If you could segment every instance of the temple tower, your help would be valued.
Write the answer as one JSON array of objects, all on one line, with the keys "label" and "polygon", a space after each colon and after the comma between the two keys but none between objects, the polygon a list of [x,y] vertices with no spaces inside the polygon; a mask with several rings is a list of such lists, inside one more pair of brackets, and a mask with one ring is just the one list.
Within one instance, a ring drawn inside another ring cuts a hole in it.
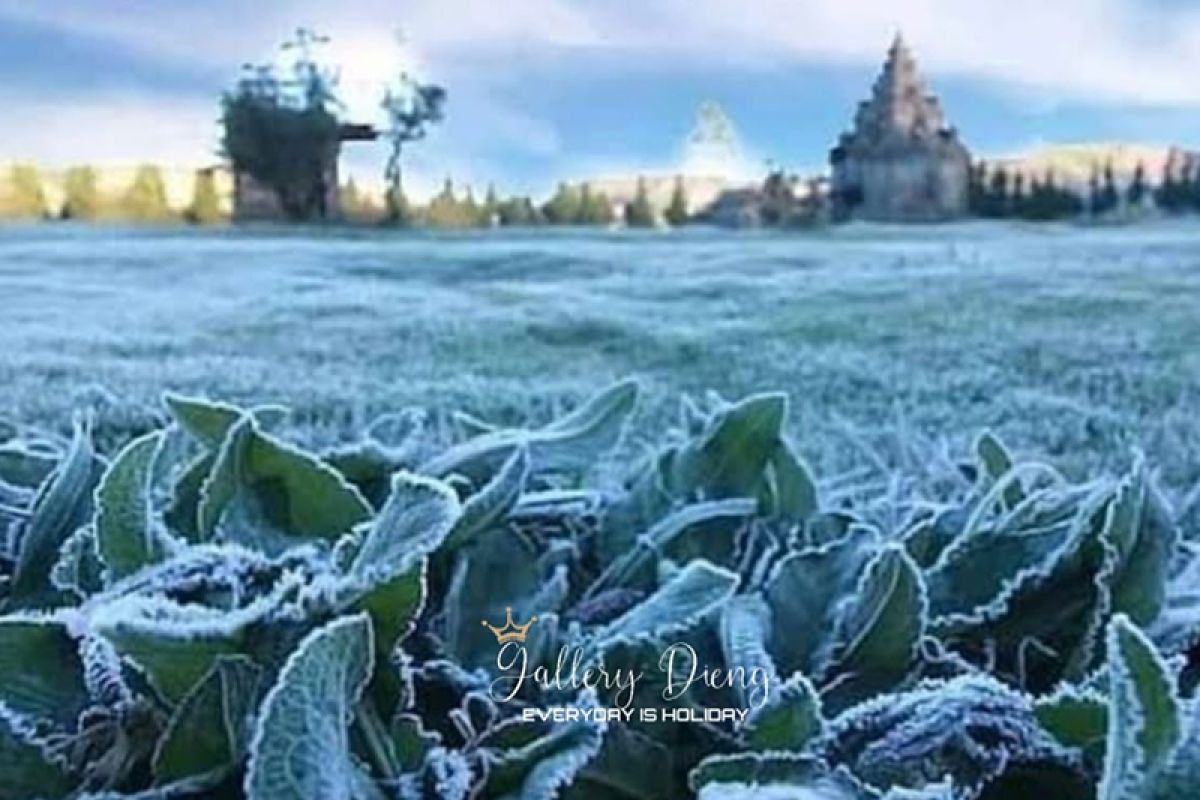
[{"label": "temple tower", "polygon": [[839,217],[896,222],[941,221],[967,214],[970,155],[952,127],[947,126],[938,99],[926,91],[914,58],[899,34],[889,49],[886,60],[869,99],[858,106],[852,130],[842,135],[830,155],[832,171],[831,190],[835,213]]}]

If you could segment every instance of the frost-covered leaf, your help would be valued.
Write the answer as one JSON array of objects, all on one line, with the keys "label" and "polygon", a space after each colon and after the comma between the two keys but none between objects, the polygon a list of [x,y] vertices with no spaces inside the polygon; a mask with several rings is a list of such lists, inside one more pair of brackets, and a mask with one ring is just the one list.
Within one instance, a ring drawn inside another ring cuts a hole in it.
[{"label": "frost-covered leaf", "polygon": [[[532,633],[536,633],[544,624],[547,613],[559,610],[567,595],[566,576],[550,573],[539,563],[537,550],[528,539],[508,528],[500,528],[459,551],[453,575],[444,599],[444,632],[448,650],[466,667],[471,668],[494,664],[497,643],[494,635],[481,624],[485,621],[498,626],[503,625],[510,607],[516,622],[522,624],[534,616],[540,617]],[[533,650],[532,643],[527,643],[527,649]]]},{"label": "frost-covered leaf", "polygon": [[424,474],[440,477],[454,473],[461,474],[478,483],[495,473],[517,448],[525,446],[529,449],[531,462],[535,471],[561,471],[582,470],[592,466],[596,458],[617,444],[636,402],[639,391],[637,381],[622,381],[598,393],[572,412],[537,430],[500,430],[482,435],[450,449],[426,463],[420,470]]},{"label": "frost-covered leaf", "polygon": [[746,721],[744,736],[747,745],[755,750],[778,751],[802,751],[815,739],[819,737],[823,729],[823,723],[820,698],[813,686],[802,673],[796,673],[780,686],[771,685],[765,706],[752,710]]},{"label": "frost-covered leaf", "polygon": [[899,545],[891,545],[879,552],[867,566],[850,601],[838,610],[835,620],[830,665],[821,677],[825,681],[838,674],[845,678],[836,688],[839,697],[862,699],[899,681],[908,671],[913,662],[925,628],[926,604],[924,584],[920,571]]},{"label": "frost-covered leaf", "polygon": [[1108,731],[1104,770],[1098,793],[1098,800],[1140,800],[1148,794],[1158,773],[1168,761],[1181,736],[1181,709],[1169,670],[1145,635],[1124,615],[1117,615],[1110,624],[1107,636],[1110,698],[1108,713]]},{"label": "frost-covered leaf", "polygon": [[600,752],[590,760],[562,795],[565,800],[654,800],[686,796],[686,789],[682,777],[676,775],[671,766],[676,755],[669,748],[650,736],[624,725],[610,724],[605,734]]},{"label": "frost-covered leaf", "polygon": [[0,480],[12,486],[24,488],[33,488],[42,484],[53,471],[59,460],[61,455],[57,450],[42,443],[13,440],[0,444]]},{"label": "frost-covered leaf", "polygon": [[260,694],[261,669],[246,657],[220,657],[201,681],[183,699],[175,710],[154,754],[153,771],[159,783],[223,773],[241,761],[245,754]]},{"label": "frost-covered leaf", "polygon": [[[248,544],[262,545],[254,537],[276,533],[292,537],[334,539],[370,517],[372,512],[364,498],[337,472],[311,455],[259,431],[252,417],[245,416],[230,428],[202,490],[202,499],[198,509],[198,528],[202,538],[210,538],[216,531],[218,524],[232,505],[239,513],[229,537],[247,539]],[[244,529],[266,524],[270,531],[260,532]]]},{"label": "frost-covered leaf", "polygon": [[71,445],[54,472],[41,489],[26,531],[21,540],[18,558],[11,585],[11,597],[19,600],[30,599],[51,589],[50,572],[57,559],[63,542],[90,517],[92,494],[99,471],[88,427],[77,421]]},{"label": "frost-covered leaf", "polygon": [[381,656],[388,656],[401,639],[410,631],[425,604],[427,588],[426,583],[426,562],[422,559],[406,572],[394,576],[383,582],[374,584],[356,596],[351,606],[354,610],[367,612],[371,619],[377,644]]},{"label": "frost-covered leaf", "polygon": [[410,569],[421,559],[438,548],[459,519],[462,509],[454,492],[442,482],[405,472],[393,476],[391,493],[388,500],[372,522],[351,568],[351,575],[365,583],[387,580]]},{"label": "frost-covered leaf", "polygon": [[[119,653],[136,665],[166,701],[179,703],[209,671],[220,657],[246,654],[260,642],[252,638],[252,631],[264,639],[267,632],[261,624],[275,611],[279,603],[277,595],[268,595],[242,608],[231,610],[170,601],[159,596],[136,593],[112,599],[105,599],[92,609],[89,621],[92,631],[101,635],[112,644]],[[287,593],[286,586],[276,592]]]},{"label": "frost-covered leaf", "polygon": [[776,512],[785,518],[798,522],[807,519],[819,509],[819,499],[817,487],[810,468],[796,452],[786,438],[781,436],[770,461],[773,490],[775,500]]},{"label": "frost-covered leaf", "polygon": [[[210,449],[218,449],[229,430],[247,412],[230,404],[195,397],[191,397],[168,392],[163,395],[164,402],[175,421],[194,438]],[[287,410],[279,406],[259,406],[248,412],[263,426],[269,428],[287,416]]]},{"label": "frost-covered leaf", "polygon": [[1108,701],[1103,695],[1084,689],[1065,686],[1048,696],[1037,700],[1034,705],[1034,712],[1041,726],[1064,746],[1078,748],[1083,754],[1089,767],[1098,770],[1103,761],[1108,725]]},{"label": "frost-covered leaf", "polygon": [[798,670],[812,675],[819,665],[818,656],[828,648],[836,612],[840,604],[848,600],[857,585],[860,575],[877,547],[878,536],[868,528],[854,527],[843,538],[828,545],[791,554],[775,565],[765,587],[765,595],[772,612],[771,652],[781,673],[787,675]]},{"label": "frost-covered leaf", "polygon": [[689,774],[689,784],[700,800],[863,800],[859,789],[849,777],[833,770],[814,757],[787,753],[748,753],[732,755],[712,755],[700,762]]},{"label": "frost-covered leaf", "polygon": [[[778,685],[778,674],[774,663],[766,649],[772,623],[770,609],[759,593],[735,596],[722,606],[719,628],[722,651],[727,670],[744,669],[748,674],[757,668],[762,670],[770,687]],[[739,682],[734,689],[741,707],[751,708],[760,705],[764,699],[775,699],[769,696],[773,689],[768,689],[768,698],[758,697],[752,688],[744,690]]]},{"label": "frost-covered leaf", "polygon": [[85,526],[79,528],[63,542],[58,558],[51,570],[51,584],[58,591],[71,593],[81,600],[104,588],[104,566],[97,552],[94,527]]},{"label": "frost-covered leaf", "polygon": [[[595,718],[527,726],[520,743],[489,755],[486,782],[481,796],[498,800],[553,800],[574,777],[600,750],[607,726],[604,721]],[[594,707],[595,697],[589,694],[580,699],[580,707]]]},{"label": "frost-covered leaf", "polygon": [[1175,749],[1169,761],[1160,768],[1155,776],[1150,796],[1151,800],[1192,800],[1196,795],[1197,787],[1200,787],[1200,704],[1193,700],[1187,706],[1185,718],[1186,722],[1183,738]]},{"label": "frost-covered leaf", "polygon": [[155,461],[163,440],[163,433],[151,433],[133,441],[118,453],[102,477],[95,494],[96,515],[95,534],[97,551],[112,579],[118,579],[134,572],[146,565],[161,560],[171,550],[171,543],[154,518],[149,496]]},{"label": "frost-covered leaf", "polygon": [[370,624],[365,614],[337,619],[309,634],[288,660],[263,703],[250,746],[250,759],[244,784],[248,800],[349,800],[356,797],[364,779],[350,752],[348,727],[353,715],[353,709],[372,672],[374,647]]},{"label": "frost-covered leaf", "polygon": [[705,432],[682,448],[674,460],[668,484],[678,495],[700,492],[705,497],[753,496],[757,494],[766,468],[776,456],[781,439],[781,432],[787,413],[787,397],[781,394],[764,394],[752,396],[718,411],[709,422]]},{"label": "frost-covered leaf", "polygon": [[52,618],[24,616],[0,617],[0,705],[30,724],[44,720],[64,729],[73,728],[79,715],[90,702],[78,643],[64,622]]},{"label": "frost-covered leaf", "polygon": [[[991,431],[986,431],[977,438],[975,445],[976,454],[985,474],[992,483],[1005,479],[1014,466],[1014,459],[1005,445]],[[1017,481],[1013,480],[1006,484],[1002,495],[1006,506],[1013,507],[1023,499],[1023,489]]]},{"label": "frost-covered leaf", "polygon": [[515,506],[523,491],[531,469],[529,450],[525,447],[518,447],[486,485],[468,499],[445,542],[446,549],[452,549],[463,546],[498,522]]},{"label": "frost-covered leaf", "polygon": [[1061,745],[1039,726],[1029,698],[983,676],[970,676],[943,682],[929,682],[910,692],[882,695],[848,710],[830,722],[821,750],[831,763],[846,765],[856,777],[881,790],[896,787],[916,789],[950,776],[959,799],[979,797],[994,784],[1005,780],[1010,771],[1018,771],[1032,797],[1061,795],[1036,793],[1042,786],[1089,785],[1079,766],[1077,754]]},{"label": "frost-covered leaf", "polygon": [[1113,569],[1112,594],[1113,611],[1126,614],[1135,625],[1146,626],[1155,621],[1164,606],[1171,560],[1179,539],[1178,531],[1164,500],[1148,474],[1146,466],[1140,461],[1118,488],[1109,505],[1105,528],[1106,543],[1116,550],[1117,563]]},{"label": "frost-covered leaf", "polygon": [[699,559],[688,564],[646,599],[603,628],[595,637],[599,646],[620,639],[635,639],[664,636],[668,633],[689,627],[732,596],[738,585],[738,575]]},{"label": "frost-covered leaf", "polygon": [[35,740],[29,727],[0,707],[0,800],[29,800],[34,797],[49,800],[66,796],[73,787],[73,783],[60,765],[54,762]]}]

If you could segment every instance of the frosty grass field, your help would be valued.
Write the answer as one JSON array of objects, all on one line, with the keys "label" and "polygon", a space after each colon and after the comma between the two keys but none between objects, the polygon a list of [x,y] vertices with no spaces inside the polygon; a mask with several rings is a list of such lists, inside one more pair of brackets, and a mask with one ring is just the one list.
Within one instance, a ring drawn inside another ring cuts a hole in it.
[{"label": "frosty grass field", "polygon": [[[1194,800],[1200,777],[1200,546],[1198,538],[1200,231],[1175,225],[1125,230],[969,226],[916,230],[849,228],[805,236],[526,234],[409,237],[336,233],[137,233],[50,227],[0,232],[5,332],[0,368],[0,570],[0,798],[487,800],[1011,800]],[[664,718],[596,713],[612,692],[535,680],[497,698],[499,621],[538,623],[516,653],[543,667],[572,650],[582,662],[648,678],[635,706]],[[662,699],[659,650],[681,636],[699,664],[756,674],[755,685],[703,681],[682,697]],[[557,725],[524,712],[566,706],[573,716]],[[488,431],[452,410],[519,428]],[[665,711],[699,713],[700,723],[665,722]],[[162,391],[234,400],[240,408]]]},{"label": "frosty grass field", "polygon": [[792,398],[791,433],[821,475],[851,469],[914,475],[945,451],[960,452],[981,427],[991,427],[1017,452],[1042,456],[1075,477],[1123,467],[1135,447],[1145,451],[1172,492],[1187,496],[1200,473],[1200,224],[1094,230],[1048,227],[851,228],[811,235],[500,233],[437,236],[270,232],[154,233],[50,227],[0,230],[0,293],[5,305],[0,373],[0,406],[15,419],[67,428],[72,407],[103,400],[114,418],[136,420],[165,388],[237,401],[287,402],[303,435],[322,444],[381,412],[411,405],[458,409],[507,423],[538,420],[618,378],[635,374],[647,389],[630,444],[675,418],[678,394],[712,389],[728,397],[781,389]]}]

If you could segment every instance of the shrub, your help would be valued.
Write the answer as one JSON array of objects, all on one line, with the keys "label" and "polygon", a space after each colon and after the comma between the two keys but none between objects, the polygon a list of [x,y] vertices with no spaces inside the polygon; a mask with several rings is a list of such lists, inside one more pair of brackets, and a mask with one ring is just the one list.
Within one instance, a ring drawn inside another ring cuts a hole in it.
[{"label": "shrub", "polygon": [[[862,498],[852,486],[817,481],[784,432],[789,404],[781,394],[683,404],[679,426],[619,481],[592,481],[618,444],[637,397],[637,385],[625,381],[541,428],[506,429],[469,421],[476,433],[446,447],[441,427],[415,411],[378,420],[358,440],[317,455],[284,438],[285,410],[274,406],[242,408],[168,394],[169,427],[145,432],[110,455],[97,452],[89,419],[78,420],[69,446],[12,426],[0,460],[5,577],[0,625],[0,797],[199,797],[668,798],[695,792],[702,798],[1112,798],[1190,798],[1200,774],[1200,717],[1194,704],[1200,622],[1195,544],[1183,540],[1146,464],[1118,478],[1073,484],[1046,465],[1020,462],[987,433],[952,475],[960,489],[943,499]],[[745,722],[651,724],[582,714],[615,700],[612,690],[524,685],[511,703],[497,698],[493,682],[498,642],[485,626],[508,616],[538,618],[520,652],[551,671],[561,646],[577,648],[585,665],[655,674],[663,646],[688,641],[707,666],[762,670],[770,690],[760,693],[719,684],[698,688],[682,707],[662,698],[659,683],[638,695],[634,709],[718,707],[745,709]],[[578,709],[573,721],[551,722],[535,712],[549,705]]]}]

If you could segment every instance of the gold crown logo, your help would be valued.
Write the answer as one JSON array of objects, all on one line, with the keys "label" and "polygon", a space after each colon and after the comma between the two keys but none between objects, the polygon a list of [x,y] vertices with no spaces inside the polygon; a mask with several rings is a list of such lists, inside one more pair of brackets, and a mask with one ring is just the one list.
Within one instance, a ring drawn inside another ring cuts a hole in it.
[{"label": "gold crown logo", "polygon": [[499,627],[489,624],[486,620],[482,621],[483,626],[491,630],[496,637],[498,644],[503,644],[511,641],[524,642],[529,629],[537,620],[537,615],[532,616],[525,625],[516,625],[513,620],[512,607],[507,607],[506,612],[506,621],[504,625]]}]

